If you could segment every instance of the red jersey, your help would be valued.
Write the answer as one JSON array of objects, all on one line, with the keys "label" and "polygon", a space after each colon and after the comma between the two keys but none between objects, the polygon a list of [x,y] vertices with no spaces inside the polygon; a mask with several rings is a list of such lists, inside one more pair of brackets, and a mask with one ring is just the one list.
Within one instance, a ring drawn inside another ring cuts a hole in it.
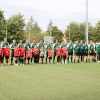
[{"label": "red jersey", "polygon": [[68,52],[67,48],[62,48],[62,55],[65,56],[69,53]]},{"label": "red jersey", "polygon": [[3,52],[2,48],[0,48],[0,56],[2,56]]},{"label": "red jersey", "polygon": [[5,56],[10,56],[10,48],[6,48],[8,47],[4,48],[4,56],[7,57]]},{"label": "red jersey", "polygon": [[52,50],[49,50],[48,53],[48,57],[52,57]]},{"label": "red jersey", "polygon": [[19,54],[20,56],[24,56],[25,54],[25,48],[23,47],[22,46],[19,50]]},{"label": "red jersey", "polygon": [[19,56],[19,48],[14,48],[14,54],[15,58],[17,56]]},{"label": "red jersey", "polygon": [[56,54],[57,56],[61,56],[61,48],[57,48],[56,50]]},{"label": "red jersey", "polygon": [[39,56],[39,49],[38,48],[34,48],[33,50],[33,54],[36,56]]},{"label": "red jersey", "polygon": [[31,58],[31,50],[27,50],[29,51],[26,51],[26,58]]}]

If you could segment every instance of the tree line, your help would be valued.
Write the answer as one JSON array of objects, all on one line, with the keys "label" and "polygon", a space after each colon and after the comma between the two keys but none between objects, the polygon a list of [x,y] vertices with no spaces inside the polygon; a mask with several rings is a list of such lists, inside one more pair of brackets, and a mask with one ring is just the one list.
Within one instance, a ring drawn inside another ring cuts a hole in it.
[{"label": "tree line", "polygon": [[[63,36],[67,41],[71,40],[75,41],[76,40],[84,40],[86,39],[85,35],[86,31],[86,23],[84,22],[80,23],[73,21],[68,24],[70,25],[66,25],[66,29],[59,29],[57,26],[53,25],[53,23],[51,19],[49,23],[48,21],[47,29],[44,33],[41,28],[38,24],[38,22],[34,20],[33,16],[32,15],[27,23],[25,23],[25,20],[24,15],[23,15],[20,13],[13,15],[6,20],[4,15],[4,11],[0,10],[0,41],[1,41],[6,37],[6,33],[7,33],[7,37],[8,41],[9,42],[11,43],[13,39],[16,39],[18,42],[21,38],[24,42],[26,38],[27,39],[31,39],[30,40],[31,43],[33,39],[37,39],[35,40],[38,41],[41,39],[44,39],[44,36],[51,36],[49,35],[53,36],[54,40],[58,39],[60,43],[63,39]],[[90,23],[88,23],[88,28],[89,40],[98,41],[100,41],[100,21],[97,22],[95,26],[91,26],[93,25]]]}]

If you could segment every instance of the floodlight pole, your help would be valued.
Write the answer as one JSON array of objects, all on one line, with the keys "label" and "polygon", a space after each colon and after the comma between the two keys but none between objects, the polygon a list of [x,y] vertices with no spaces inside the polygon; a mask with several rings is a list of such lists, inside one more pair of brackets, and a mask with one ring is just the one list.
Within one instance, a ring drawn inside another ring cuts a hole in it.
[{"label": "floodlight pole", "polygon": [[86,41],[88,45],[88,0],[86,0]]}]

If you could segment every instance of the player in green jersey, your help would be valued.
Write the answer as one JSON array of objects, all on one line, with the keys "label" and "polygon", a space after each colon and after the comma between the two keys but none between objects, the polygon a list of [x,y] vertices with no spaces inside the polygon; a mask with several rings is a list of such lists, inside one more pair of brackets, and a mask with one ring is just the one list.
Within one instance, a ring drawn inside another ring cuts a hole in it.
[{"label": "player in green jersey", "polygon": [[84,56],[83,47],[83,41],[81,39],[79,46],[80,44],[79,54],[81,63],[82,61],[83,63],[83,56],[84,58],[83,54]]},{"label": "player in green jersey", "polygon": [[[35,38],[31,44],[32,51],[34,48],[37,44]],[[33,51],[32,54],[31,63],[32,63],[34,56]]]},{"label": "player in green jersey", "polygon": [[83,47],[84,57],[86,57],[86,62],[88,62],[88,48],[89,50],[86,40]]},{"label": "player in green jersey", "polygon": [[53,45],[54,54],[53,55],[53,63],[55,63],[56,52],[56,48],[57,48],[59,44],[57,39]]},{"label": "player in green jersey", "polygon": [[51,45],[49,41],[48,42],[45,47],[46,53],[46,62],[47,64],[48,52],[51,48]]},{"label": "player in green jersey", "polygon": [[97,47],[97,51],[98,57],[98,62],[100,62],[100,41]]},{"label": "player in green jersey", "polygon": [[69,62],[69,57],[71,60],[72,63],[73,61],[73,46],[72,41],[71,39],[68,45],[67,44],[68,52],[68,64]]},{"label": "player in green jersey", "polygon": [[38,42],[37,46],[39,49],[42,47],[44,48],[43,40],[41,39],[39,43]]},{"label": "player in green jersey", "polygon": [[80,46],[79,45],[79,41],[77,40],[75,45],[74,48],[74,62],[76,62],[76,58],[78,63],[79,63],[79,52]]},{"label": "player in green jersey", "polygon": [[94,53],[95,49],[92,41],[91,39],[89,46],[89,62],[92,61],[94,62]]},{"label": "player in green jersey", "polygon": [[14,49],[16,45],[16,40],[13,40],[13,42],[10,46],[11,50],[11,65],[13,65],[14,52]]},{"label": "player in green jersey", "polygon": [[65,45],[64,41],[62,41],[60,47],[61,48],[63,48]]}]

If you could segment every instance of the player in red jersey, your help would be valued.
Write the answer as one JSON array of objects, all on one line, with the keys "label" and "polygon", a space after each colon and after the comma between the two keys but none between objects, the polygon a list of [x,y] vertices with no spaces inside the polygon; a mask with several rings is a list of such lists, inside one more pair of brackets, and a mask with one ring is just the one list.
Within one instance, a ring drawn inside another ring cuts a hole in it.
[{"label": "player in red jersey", "polygon": [[57,64],[59,64],[61,59],[61,49],[59,44],[56,50],[57,60]]},{"label": "player in red jersey", "polygon": [[52,49],[51,47],[48,51],[48,54],[49,64],[51,64],[53,53]]},{"label": "player in red jersey", "polygon": [[0,66],[2,66],[2,60],[3,54],[3,50],[0,44]]},{"label": "player in red jersey", "polygon": [[14,49],[14,53],[15,61],[15,65],[18,65],[18,63],[19,51],[19,50],[17,43]]},{"label": "player in red jersey", "polygon": [[32,56],[32,52],[30,46],[26,52],[27,63],[30,64],[30,60]]},{"label": "player in red jersey", "polygon": [[24,63],[25,51],[24,45],[22,45],[19,50],[19,52],[20,62],[19,63],[23,65],[24,65]]},{"label": "player in red jersey", "polygon": [[10,53],[10,49],[8,43],[7,43],[5,48],[4,49],[4,56],[6,60],[6,64],[9,65],[9,61]]},{"label": "player in red jersey", "polygon": [[66,46],[64,46],[61,51],[62,53],[63,60],[63,64],[66,64],[66,59],[68,52],[68,50]]},{"label": "player in red jersey", "polygon": [[34,55],[34,63],[38,64],[39,62],[39,54],[40,52],[39,48],[35,45],[33,50],[32,51]]}]

